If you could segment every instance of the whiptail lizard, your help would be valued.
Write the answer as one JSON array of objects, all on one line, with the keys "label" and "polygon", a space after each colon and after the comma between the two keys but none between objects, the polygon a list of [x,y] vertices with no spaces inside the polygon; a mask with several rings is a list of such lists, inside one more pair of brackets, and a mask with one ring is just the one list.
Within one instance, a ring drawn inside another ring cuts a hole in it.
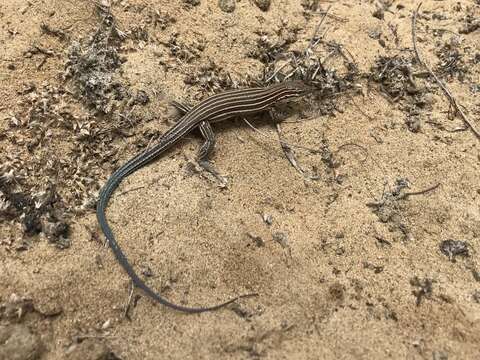
[{"label": "whiptail lizard", "polygon": [[178,107],[187,113],[159,139],[159,143],[134,157],[114,172],[100,191],[97,207],[97,218],[101,228],[105,235],[112,250],[118,261],[130,277],[134,285],[144,291],[149,297],[166,306],[187,313],[197,313],[219,309],[246,295],[240,296],[218,305],[206,307],[188,307],[172,303],[154,291],[137,275],[118,244],[111,229],[106,220],[105,211],[111,196],[124,178],[151,162],[187,134],[195,128],[199,128],[205,141],[199,152],[199,160],[207,170],[212,171],[208,166],[208,156],[213,149],[215,140],[210,123],[229,119],[239,116],[246,116],[270,109],[281,100],[302,96],[311,89],[300,81],[290,81],[263,88],[250,88],[226,91],[222,93],[211,96],[190,109],[177,103]]}]

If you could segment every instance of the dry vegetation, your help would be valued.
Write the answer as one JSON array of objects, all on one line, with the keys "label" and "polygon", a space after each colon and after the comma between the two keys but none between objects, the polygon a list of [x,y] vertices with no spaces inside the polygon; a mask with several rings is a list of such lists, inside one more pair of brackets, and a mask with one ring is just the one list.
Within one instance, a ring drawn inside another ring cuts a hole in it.
[{"label": "dry vegetation", "polygon": [[[186,0],[4,1],[0,5],[0,141],[0,359],[293,359],[480,359],[480,67],[480,1],[474,0],[450,1],[375,1]],[[275,83],[289,79],[303,79],[317,90],[295,103],[281,106],[273,113],[216,125],[217,147],[214,156],[215,166],[229,178],[226,188],[199,171],[193,159],[201,141],[195,132],[156,162],[130,177],[115,195],[107,213],[117,237],[140,275],[169,299],[189,306],[213,304],[242,293],[258,293],[217,312],[187,316],[157,305],[132,288],[105,243],[94,214],[97,191],[116,167],[157,140],[177,119],[170,101],[192,104],[222,90]]]}]

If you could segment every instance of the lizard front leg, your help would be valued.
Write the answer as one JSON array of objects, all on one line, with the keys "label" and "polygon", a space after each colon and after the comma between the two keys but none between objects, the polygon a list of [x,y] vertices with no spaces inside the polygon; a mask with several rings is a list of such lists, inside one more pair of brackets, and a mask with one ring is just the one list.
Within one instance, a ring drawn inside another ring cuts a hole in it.
[{"label": "lizard front leg", "polygon": [[[202,121],[199,125],[199,129],[205,141],[201,147],[198,153],[197,158],[197,163],[206,171],[215,177],[219,182],[221,187],[226,187],[228,182],[227,179],[218,172],[209,161],[209,158],[214,149],[215,145],[215,135],[211,126],[208,121]],[[191,108],[191,106],[187,105],[174,101],[173,100],[172,104],[175,108],[183,114],[187,113]]]}]

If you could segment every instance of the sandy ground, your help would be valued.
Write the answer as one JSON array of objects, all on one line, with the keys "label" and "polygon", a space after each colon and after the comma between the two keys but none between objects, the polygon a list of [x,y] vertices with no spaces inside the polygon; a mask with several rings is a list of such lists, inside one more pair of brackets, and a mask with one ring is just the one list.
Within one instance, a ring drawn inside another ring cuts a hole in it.
[{"label": "sandy ground", "polygon": [[[4,0],[0,5],[0,154],[2,179],[0,215],[0,359],[389,359],[480,359],[480,141],[471,130],[453,131],[465,127],[461,118],[453,116],[448,101],[431,76],[414,76],[428,98],[410,122],[412,98],[407,94],[400,100],[383,92],[381,83],[367,80],[380,56],[412,56],[411,18],[417,2],[404,0],[382,5],[369,1],[318,2],[273,0],[268,11],[259,10],[255,1],[239,0],[233,13],[222,12],[216,0],[187,1],[137,0],[113,1],[109,9],[113,18],[100,14],[93,1],[40,1]],[[297,105],[311,110],[291,112],[282,126],[285,141],[326,150],[320,154],[294,149],[302,168],[318,173],[318,180],[304,179],[286,160],[267,115],[251,119],[268,138],[253,131],[240,120],[214,126],[218,140],[213,158],[216,168],[230,179],[228,188],[222,190],[212,179],[193,172],[190,164],[202,140],[193,133],[159,160],[131,176],[119,187],[107,214],[118,240],[132,262],[149,284],[171,300],[186,305],[212,305],[236,295],[253,292],[260,294],[216,312],[188,316],[156,304],[137,291],[126,317],[125,308],[130,296],[130,281],[104,243],[91,202],[112,171],[174,123],[169,100],[178,99],[194,103],[220,89],[210,85],[205,67],[239,82],[261,75],[265,65],[253,55],[261,35],[274,40],[296,32],[290,48],[304,50],[329,4],[331,8],[320,29],[325,39],[343,45],[357,62],[359,75],[355,88],[335,97],[333,110],[322,114],[315,99]],[[478,0],[423,2],[417,25],[418,46],[423,58],[437,71],[443,60],[438,51],[448,44],[456,51],[455,64],[444,64],[450,73],[440,74],[471,121],[480,129],[480,29]],[[117,29],[127,37],[113,45],[119,57],[109,70],[131,100],[134,94],[147,94],[149,101],[125,104],[110,88],[102,104],[92,104],[79,90],[71,73],[75,42],[83,46],[107,21],[113,37]],[[38,200],[47,185],[54,183],[57,196],[34,229],[26,227],[25,211],[35,207],[19,200],[11,209],[19,191]],[[67,224],[68,228],[49,232],[47,224]],[[203,84],[194,76],[204,74]],[[134,120],[122,121],[127,113]]]}]

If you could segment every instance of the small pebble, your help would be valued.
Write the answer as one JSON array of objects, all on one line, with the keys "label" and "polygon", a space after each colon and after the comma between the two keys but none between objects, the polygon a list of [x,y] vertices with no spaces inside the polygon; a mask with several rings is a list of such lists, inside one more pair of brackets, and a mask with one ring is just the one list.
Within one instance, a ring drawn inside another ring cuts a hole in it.
[{"label": "small pebble", "polygon": [[382,34],[381,30],[375,29],[373,29],[368,31],[368,36],[372,39],[373,39],[377,40],[381,38]]},{"label": "small pebble", "polygon": [[268,225],[272,225],[273,221],[273,216],[269,214],[264,214],[263,217],[263,221]]},{"label": "small pebble", "polygon": [[281,232],[275,232],[272,236],[273,240],[280,244],[283,248],[285,248],[289,246],[288,241],[288,237],[285,233]]},{"label": "small pebble", "polygon": [[372,15],[374,17],[380,20],[384,20],[384,10],[380,8],[379,8],[373,12]]},{"label": "small pebble", "polygon": [[259,8],[263,11],[268,11],[271,3],[271,0],[254,0],[254,2],[257,6]]},{"label": "small pebble", "polygon": [[105,321],[102,325],[102,330],[104,330],[108,329],[111,325],[111,319],[109,319]]},{"label": "small pebble", "polygon": [[222,11],[229,13],[233,12],[235,9],[236,4],[235,0],[219,0],[218,3],[218,5]]}]

